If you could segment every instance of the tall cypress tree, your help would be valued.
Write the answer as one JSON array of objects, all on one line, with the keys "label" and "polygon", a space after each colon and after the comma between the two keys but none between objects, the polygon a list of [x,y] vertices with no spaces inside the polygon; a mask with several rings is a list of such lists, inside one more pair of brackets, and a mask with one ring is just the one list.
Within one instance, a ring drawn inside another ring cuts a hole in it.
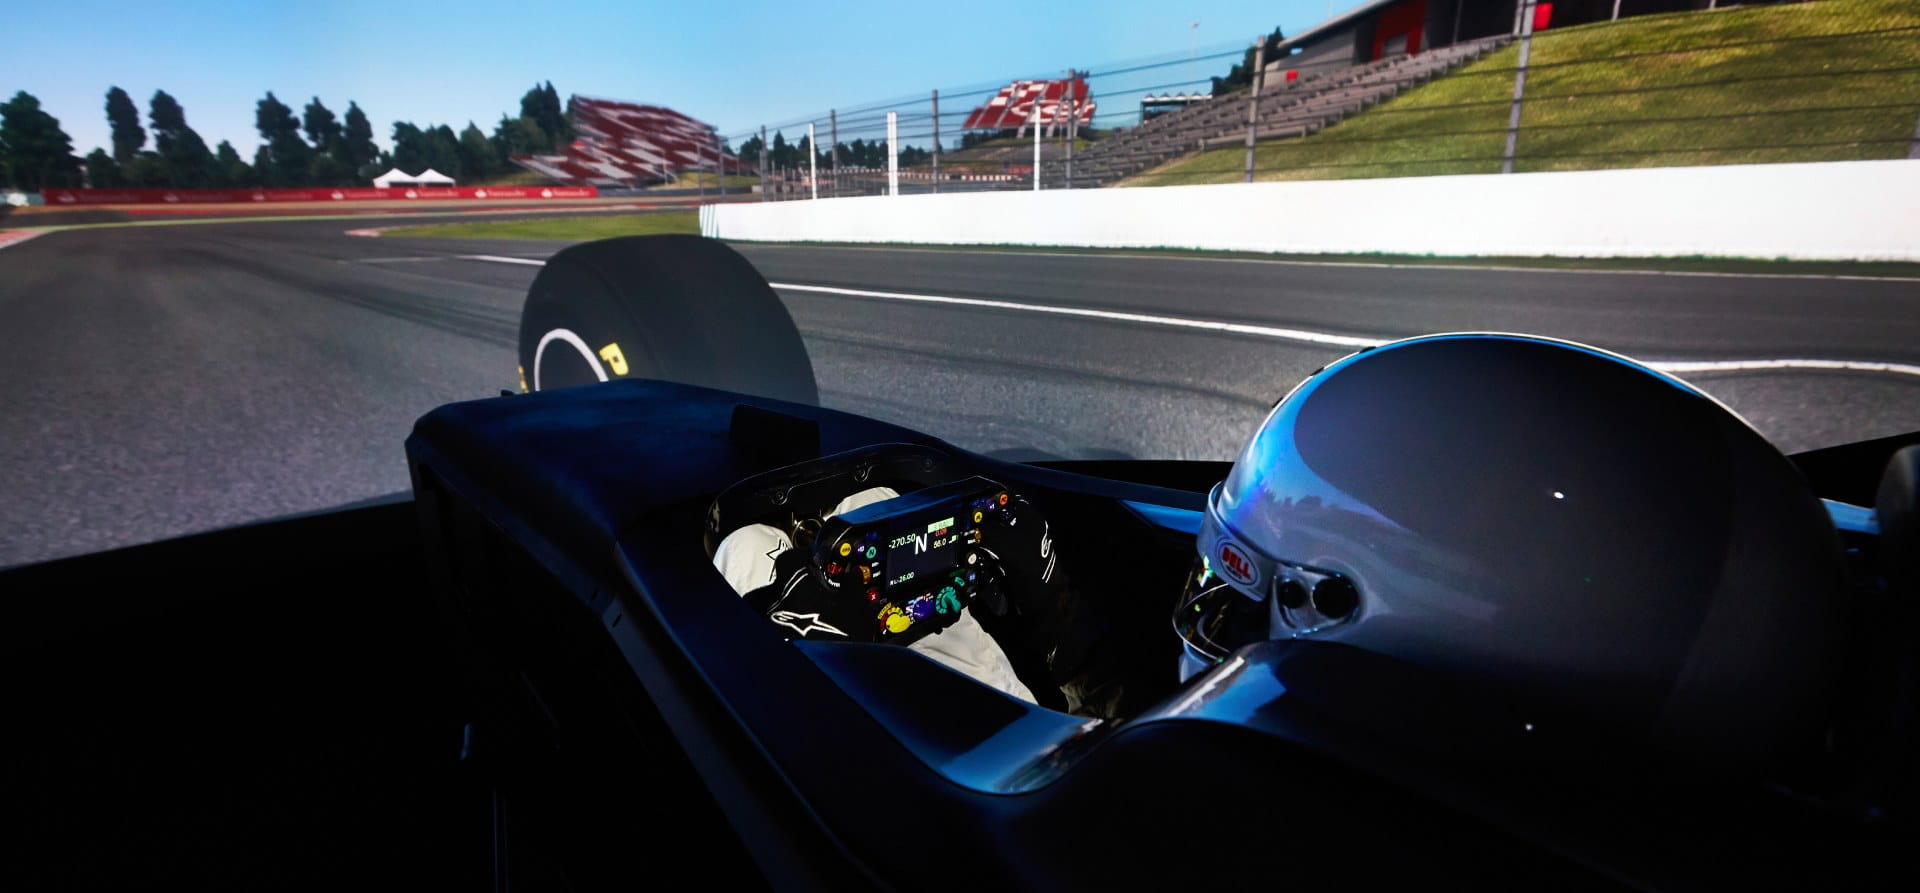
[{"label": "tall cypress tree", "polygon": [[164,163],[169,185],[186,188],[211,186],[215,176],[213,154],[204,141],[187,123],[183,109],[175,99],[162,90],[157,90],[150,103],[149,122],[153,131],[156,150]]},{"label": "tall cypress tree", "polygon": [[546,117],[543,121],[543,128],[553,135],[556,147],[571,141],[573,134],[570,120],[566,113],[566,109],[552,83],[549,81],[545,83],[544,94],[543,111]]},{"label": "tall cypress tree", "polygon": [[255,175],[268,185],[277,186],[301,185],[305,179],[312,150],[302,138],[300,123],[289,106],[279,101],[270,90],[256,105],[256,126],[265,144],[256,156]]},{"label": "tall cypress tree", "polygon": [[373,131],[366,114],[351,100],[344,117],[344,136],[341,146],[340,159],[359,176],[369,176],[375,172],[367,170],[377,160],[379,152],[373,140]]},{"label": "tall cypress tree", "polygon": [[109,89],[106,95],[105,112],[110,125],[112,146],[112,158],[118,165],[124,165],[133,159],[146,142],[146,134],[141,125],[138,109],[125,90],[115,85]]},{"label": "tall cypress tree", "polygon": [[422,172],[429,166],[425,134],[422,129],[410,122],[397,122],[393,124],[391,136],[392,150],[391,162],[393,166],[410,175],[416,175]]},{"label": "tall cypress tree", "polygon": [[333,186],[350,185],[355,181],[354,167],[344,159],[344,131],[337,118],[316,95],[304,109],[302,119],[304,133],[313,150],[309,161],[306,184],[316,186]]},{"label": "tall cypress tree", "polygon": [[450,126],[444,124],[432,128],[426,132],[427,158],[430,167],[457,180],[465,180],[469,176],[464,170],[460,160],[459,139]]},{"label": "tall cypress tree", "polygon": [[459,158],[463,179],[476,180],[489,178],[499,169],[492,144],[480,129],[471,121],[459,135]]},{"label": "tall cypress tree", "polygon": [[571,139],[571,131],[556,90],[548,81],[545,85],[536,84],[521,98],[521,116],[533,122],[545,137],[545,145],[541,146],[541,150],[561,147]]},{"label": "tall cypress tree", "polygon": [[343,130],[336,116],[325,106],[316,95],[303,111],[303,131],[308,141],[316,151],[331,153],[336,143],[343,139]]}]

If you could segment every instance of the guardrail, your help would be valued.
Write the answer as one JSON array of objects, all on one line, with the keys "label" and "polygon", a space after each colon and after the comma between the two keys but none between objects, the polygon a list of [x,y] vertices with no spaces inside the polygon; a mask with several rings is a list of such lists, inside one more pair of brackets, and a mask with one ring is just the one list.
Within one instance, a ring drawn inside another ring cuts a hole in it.
[{"label": "guardrail", "polygon": [[1131,189],[1067,190],[863,197],[838,200],[710,205],[701,208],[702,233],[713,237],[748,241],[1199,249],[1310,254],[1380,253],[1449,256],[1569,256],[1602,257],[1698,256],[1920,262],[1920,160],[1892,160],[1284,182]]}]

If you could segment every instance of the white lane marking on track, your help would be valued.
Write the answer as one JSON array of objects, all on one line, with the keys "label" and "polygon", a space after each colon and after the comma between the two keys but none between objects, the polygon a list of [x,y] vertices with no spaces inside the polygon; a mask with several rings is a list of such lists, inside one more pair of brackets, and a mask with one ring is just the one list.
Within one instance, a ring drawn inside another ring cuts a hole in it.
[{"label": "white lane marking on track", "polygon": [[[1045,313],[1208,330],[1319,344],[1358,348],[1386,344],[1390,339],[1365,338],[1304,330],[1081,308],[1062,307],[982,299],[920,295],[784,283],[769,283],[776,289],[919,302]],[[1654,369],[1673,373],[1686,372],[1787,370],[1834,370],[1880,372],[1920,377],[1920,365],[1878,362],[1814,359],[1760,359],[1739,361],[1681,361],[1647,362]]]},{"label": "white lane marking on track", "polygon": [[410,263],[456,260],[483,260],[495,262],[544,266],[546,255],[524,257],[485,255],[438,254],[428,255],[364,258],[340,258],[337,262],[344,263],[383,264]]},{"label": "white lane marking on track", "polygon": [[[1320,345],[1357,348],[1383,345],[1394,339],[1366,338],[1296,329],[1123,312],[970,298],[926,295],[786,283],[768,283],[777,290],[821,293],[867,298],[988,308],[1071,316],[1250,335]],[[1646,361],[1647,366],[1669,373],[1798,370],[1875,372],[1920,377],[1920,365],[1883,362],[1793,358],[1722,361]],[[461,259],[544,266],[544,261],[486,255],[460,255]]]},{"label": "white lane marking on track", "polygon": [[1052,314],[1244,334],[1306,343],[1358,348],[1384,344],[1386,340],[1364,338],[1296,329],[1192,319],[1126,312],[1032,304],[983,299],[935,296],[781,283],[769,283],[777,290],[813,292],[902,301],[943,304]]},{"label": "white lane marking on track", "polygon": [[[1177,253],[1119,253],[1099,250],[1075,251],[1030,251],[932,247],[830,245],[831,250],[1045,257],[1170,260],[1188,262],[1254,264],[1287,266],[1492,272],[1727,278],[1827,280],[1920,283],[1920,277],[1877,276],[1850,274],[1783,273],[1537,267],[1486,264],[1395,263],[1372,261],[1316,261],[1273,258],[1196,256]],[[818,247],[804,244],[740,241],[740,245],[754,248],[807,249]]]},{"label": "white lane marking on track", "polygon": [[452,258],[510,264],[537,266],[544,266],[546,261],[538,259],[492,255],[453,255]]},{"label": "white lane marking on track", "polygon": [[1920,365],[1881,362],[1834,360],[1803,358],[1799,359],[1771,359],[1728,361],[1683,361],[1649,362],[1649,366],[1662,371],[1674,373],[1689,372],[1792,370],[1825,370],[1874,372],[1920,376]]},{"label": "white lane marking on track", "polygon": [[381,264],[412,263],[446,260],[461,259],[459,255],[433,255],[431,256],[415,256],[372,258],[344,258],[339,262],[346,263]]}]

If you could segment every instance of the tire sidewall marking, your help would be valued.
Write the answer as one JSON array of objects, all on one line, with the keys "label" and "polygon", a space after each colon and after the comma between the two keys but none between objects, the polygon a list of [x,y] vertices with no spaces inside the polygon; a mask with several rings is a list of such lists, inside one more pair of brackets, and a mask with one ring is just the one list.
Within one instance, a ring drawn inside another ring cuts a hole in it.
[{"label": "tire sidewall marking", "polygon": [[601,362],[584,340],[577,334],[568,328],[555,328],[545,333],[538,342],[533,359],[533,390],[537,392],[542,389],[541,378],[542,359],[547,348],[554,341],[562,341],[573,347],[592,369],[600,382],[607,382],[609,378]]}]

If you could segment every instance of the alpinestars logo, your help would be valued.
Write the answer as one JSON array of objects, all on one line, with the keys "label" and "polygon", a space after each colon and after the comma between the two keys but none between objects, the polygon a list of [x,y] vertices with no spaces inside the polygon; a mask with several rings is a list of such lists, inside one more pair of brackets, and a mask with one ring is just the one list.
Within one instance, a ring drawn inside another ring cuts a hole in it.
[{"label": "alpinestars logo", "polygon": [[768,615],[773,622],[788,627],[803,636],[815,630],[845,637],[846,633],[830,624],[820,621],[818,613],[799,614],[794,612],[781,610]]}]

